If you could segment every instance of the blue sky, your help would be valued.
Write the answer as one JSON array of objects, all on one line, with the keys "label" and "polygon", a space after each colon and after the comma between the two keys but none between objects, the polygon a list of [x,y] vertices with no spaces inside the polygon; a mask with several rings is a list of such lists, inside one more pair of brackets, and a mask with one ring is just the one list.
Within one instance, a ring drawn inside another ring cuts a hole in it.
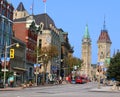
[{"label": "blue sky", "polygon": [[[120,22],[120,0],[46,0],[46,11],[49,16],[53,19],[57,28],[61,28],[66,32],[68,32],[68,35],[71,46],[74,46],[74,54],[72,54],[76,57],[81,58],[81,43],[82,39],[85,29],[85,25],[88,24],[89,33],[92,41],[92,62],[93,64],[97,63],[97,41],[101,31],[103,27],[104,19],[104,15],[105,17],[106,24],[106,28],[108,31],[109,35],[112,42],[111,49],[111,55],[113,54],[114,50],[116,50],[120,48],[119,42]],[[23,2],[25,8],[31,15],[32,11],[30,9],[33,0],[7,0],[12,3],[15,9],[18,6],[19,2]],[[39,14],[44,13],[44,5],[43,0],[34,0],[34,14]]]}]

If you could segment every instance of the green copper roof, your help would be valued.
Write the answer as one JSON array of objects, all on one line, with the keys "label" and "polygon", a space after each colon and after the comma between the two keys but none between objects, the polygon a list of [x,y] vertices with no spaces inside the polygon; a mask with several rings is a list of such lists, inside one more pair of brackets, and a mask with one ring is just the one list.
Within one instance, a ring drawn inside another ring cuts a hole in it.
[{"label": "green copper roof", "polygon": [[88,29],[88,25],[86,24],[84,36],[83,38],[90,38],[89,32]]}]

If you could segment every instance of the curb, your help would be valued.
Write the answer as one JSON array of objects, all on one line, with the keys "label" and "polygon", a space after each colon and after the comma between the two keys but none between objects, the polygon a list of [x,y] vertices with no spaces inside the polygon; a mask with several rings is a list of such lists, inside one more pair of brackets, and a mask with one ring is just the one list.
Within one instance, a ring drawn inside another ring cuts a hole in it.
[{"label": "curb", "polygon": [[19,87],[16,88],[16,87],[11,88],[9,87],[7,88],[0,88],[0,91],[12,91],[21,90],[25,88]]},{"label": "curb", "polygon": [[120,93],[120,91],[118,90],[114,90],[110,87],[103,87],[99,89],[97,88],[91,89],[90,92],[107,92],[116,93]]}]

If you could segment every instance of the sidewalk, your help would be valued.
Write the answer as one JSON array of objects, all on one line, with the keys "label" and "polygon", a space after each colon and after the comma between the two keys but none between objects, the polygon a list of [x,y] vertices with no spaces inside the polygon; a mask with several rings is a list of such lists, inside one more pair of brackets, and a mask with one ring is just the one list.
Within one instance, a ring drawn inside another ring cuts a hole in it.
[{"label": "sidewalk", "polygon": [[120,90],[116,88],[113,88],[113,86],[100,86],[102,87],[98,88],[97,87],[90,90],[92,92],[120,92]]},{"label": "sidewalk", "polygon": [[0,91],[13,91],[25,89],[22,87],[7,87],[5,88],[0,88]]},{"label": "sidewalk", "polygon": [[0,91],[13,91],[20,90],[28,88],[40,87],[43,86],[41,87],[50,86],[54,86],[54,84],[45,84],[43,85],[34,86],[24,87],[12,87],[0,88]]}]

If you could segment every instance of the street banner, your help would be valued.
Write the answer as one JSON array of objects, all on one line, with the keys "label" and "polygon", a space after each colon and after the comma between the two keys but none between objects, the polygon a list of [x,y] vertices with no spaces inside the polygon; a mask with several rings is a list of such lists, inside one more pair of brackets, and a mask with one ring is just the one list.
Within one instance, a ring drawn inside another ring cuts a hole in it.
[{"label": "street banner", "polygon": [[41,64],[34,64],[34,72],[36,72],[36,68],[40,68],[41,66]]},{"label": "street banner", "polygon": [[98,62],[99,67],[100,66],[103,66],[104,64],[104,62]]},{"label": "street banner", "polygon": [[10,58],[8,57],[7,56],[6,61],[4,57],[1,58],[1,64],[3,69],[5,65],[5,61],[6,63],[6,68],[9,68],[10,66]]}]

